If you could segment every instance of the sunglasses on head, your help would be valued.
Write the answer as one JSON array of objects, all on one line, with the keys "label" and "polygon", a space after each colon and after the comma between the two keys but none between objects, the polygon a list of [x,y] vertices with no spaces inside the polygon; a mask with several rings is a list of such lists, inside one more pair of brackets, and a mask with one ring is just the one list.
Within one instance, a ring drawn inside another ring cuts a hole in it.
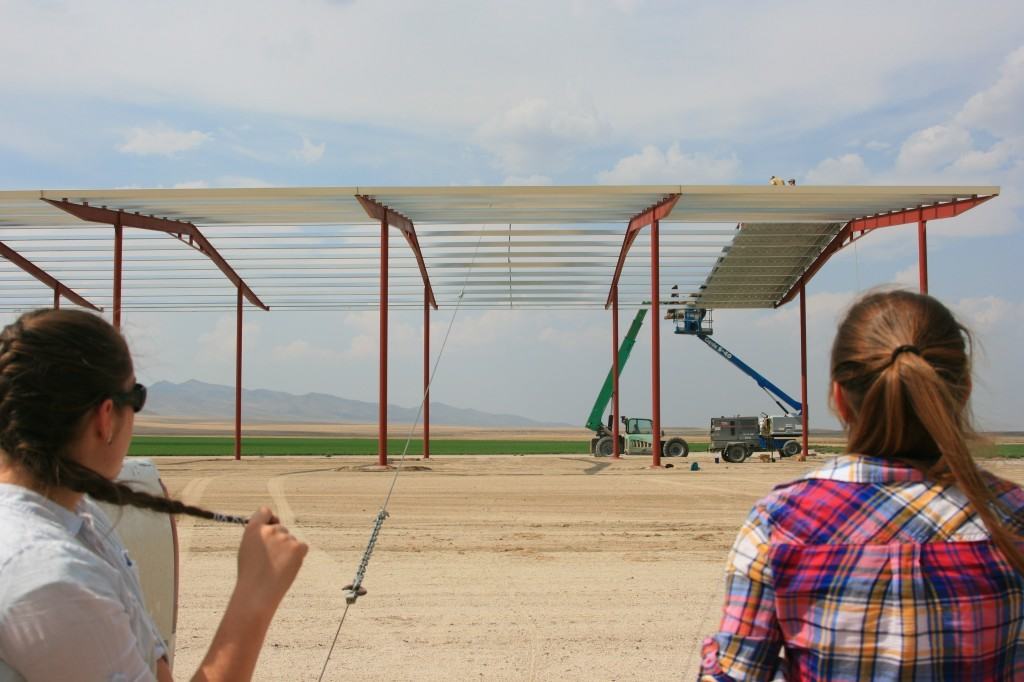
[{"label": "sunglasses on head", "polygon": [[135,413],[141,412],[145,404],[147,396],[147,390],[145,386],[140,383],[136,383],[130,390],[122,393],[114,394],[110,396],[114,403],[120,406],[130,406]]}]

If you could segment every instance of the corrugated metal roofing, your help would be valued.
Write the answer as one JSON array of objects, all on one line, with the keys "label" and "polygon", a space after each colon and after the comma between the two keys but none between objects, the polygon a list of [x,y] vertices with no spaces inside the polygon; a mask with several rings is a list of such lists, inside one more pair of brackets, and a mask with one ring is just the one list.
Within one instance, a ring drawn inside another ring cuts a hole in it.
[{"label": "corrugated metal roofing", "polygon": [[[109,308],[113,231],[103,225],[83,223],[39,199],[64,199],[195,223],[260,298],[273,309],[320,310],[378,308],[379,228],[366,214],[355,197],[365,195],[410,219],[415,226],[437,302],[441,308],[454,306],[462,292],[462,306],[478,308],[603,308],[629,219],[674,193],[681,196],[660,227],[662,300],[677,283],[687,301],[709,307],[773,307],[848,220],[967,197],[999,194],[997,187],[813,187],[660,185],[620,187],[336,187],[312,188],[60,190],[0,192],[0,239],[92,301]],[[205,257],[164,234],[129,229],[125,231],[124,310],[232,310],[236,291]],[[423,306],[421,278],[409,248],[394,229],[390,239],[390,306],[417,309]],[[620,305],[633,308],[649,298],[650,242],[645,228],[631,250],[620,281]],[[0,309],[16,310],[50,303],[47,290],[8,263],[0,267]]]}]

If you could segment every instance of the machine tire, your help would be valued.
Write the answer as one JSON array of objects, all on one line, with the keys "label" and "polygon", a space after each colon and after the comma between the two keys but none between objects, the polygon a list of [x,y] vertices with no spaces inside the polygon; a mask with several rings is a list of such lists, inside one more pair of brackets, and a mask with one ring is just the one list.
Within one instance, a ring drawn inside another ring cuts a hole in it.
[{"label": "machine tire", "polygon": [[663,457],[687,457],[689,453],[689,447],[687,442],[681,438],[672,438],[663,443]]},{"label": "machine tire", "polygon": [[596,444],[594,450],[594,456],[603,457],[611,456],[614,450],[612,437],[604,436],[599,439]]},{"label": "machine tire", "polygon": [[747,457],[747,448],[741,443],[734,443],[727,446],[722,452],[722,456],[725,461],[732,463],[742,463]]},{"label": "machine tire", "polygon": [[789,440],[784,443],[781,452],[784,457],[790,457],[799,454],[802,449],[801,444],[795,440]]}]

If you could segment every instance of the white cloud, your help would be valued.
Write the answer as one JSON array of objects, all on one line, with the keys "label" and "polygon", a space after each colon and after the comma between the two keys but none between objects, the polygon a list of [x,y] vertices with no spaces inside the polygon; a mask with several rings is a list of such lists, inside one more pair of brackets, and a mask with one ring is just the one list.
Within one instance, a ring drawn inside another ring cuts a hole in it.
[{"label": "white cloud", "polygon": [[330,348],[321,347],[304,340],[297,339],[274,347],[271,352],[274,358],[283,361],[318,362],[339,362],[349,359],[345,354]]},{"label": "white cloud", "polygon": [[957,316],[966,322],[971,331],[980,334],[989,334],[1008,325],[1013,329],[1019,329],[1019,322],[1024,316],[1024,303],[1014,302],[1001,297],[991,296],[964,298],[952,305]]},{"label": "white cloud", "polygon": [[151,155],[173,156],[185,151],[197,148],[203,143],[212,139],[212,135],[196,130],[186,131],[176,130],[163,124],[147,128],[136,127],[126,131],[124,140],[116,149],[122,153],[146,156]]},{"label": "white cloud", "polygon": [[824,160],[806,174],[805,183],[824,185],[833,184],[837,185],[848,184],[864,184],[870,177],[870,173],[862,157],[857,154],[849,153],[836,158],[829,158]]},{"label": "white cloud", "polygon": [[[352,335],[350,342],[342,354],[345,359],[363,361],[378,357],[380,348],[379,315],[377,311],[348,312],[343,319],[343,325]],[[417,354],[422,345],[422,329],[393,319],[389,319],[388,334],[389,355],[394,356]],[[438,326],[432,323],[432,344],[438,333]]]},{"label": "white cloud", "polygon": [[902,145],[896,163],[897,169],[904,171],[926,171],[938,169],[953,162],[972,149],[972,141],[970,133],[965,129],[954,124],[940,124],[923,129],[910,136]]},{"label": "white cloud", "polygon": [[273,187],[275,184],[259,178],[243,176],[223,176],[218,178],[215,184],[221,187],[258,188]]},{"label": "white cloud", "polygon": [[[808,317],[820,318],[833,325],[841,318],[857,296],[856,292],[821,292],[808,295],[806,301],[806,312]],[[784,325],[799,325],[799,307],[795,298],[792,302],[757,319],[754,324],[758,327],[769,330],[778,329]]]},{"label": "white cloud", "polygon": [[952,164],[951,171],[967,174],[969,176],[977,176],[1001,169],[1013,158],[1013,144],[1005,141],[995,144],[987,150],[976,150],[972,149],[966,152]]},{"label": "white cloud", "polygon": [[735,179],[738,174],[740,162],[735,155],[718,158],[702,153],[687,154],[682,151],[678,142],[671,144],[664,152],[654,145],[647,145],[638,153],[620,159],[611,170],[599,172],[596,177],[601,184],[644,184],[667,183],[671,184],[724,183]]},{"label": "white cloud", "polygon": [[893,277],[893,283],[899,286],[916,289],[920,283],[918,268],[918,264],[913,264],[895,273]]},{"label": "white cloud", "polygon": [[[465,348],[490,346],[508,336],[511,330],[522,331],[526,320],[522,312],[514,310],[486,310],[481,312],[460,311],[454,322],[448,344],[449,348]],[[438,343],[443,335],[439,327],[431,338],[433,346],[435,337]]]},{"label": "white cloud", "polygon": [[[274,185],[267,181],[257,178],[242,176],[221,176],[211,181],[202,179],[191,180],[174,183],[171,187],[175,189],[203,189],[212,187],[247,188],[256,188],[273,187]],[[137,189],[140,187],[129,187]]]},{"label": "white cloud", "polygon": [[[998,185],[1002,189],[999,197],[955,219],[934,221],[929,226],[929,236],[961,238],[1010,234],[1020,229],[1024,217],[1024,127],[1017,124],[1020,117],[1006,117],[1005,112],[1009,109],[1024,107],[1024,47],[1009,55],[996,83],[967,98],[962,108],[946,120],[934,122],[907,135],[892,166],[872,171],[858,154],[850,154],[824,160],[806,174],[807,182],[811,184],[838,183],[964,185]],[[864,253],[883,254],[893,235],[882,231],[862,244]],[[997,138],[983,146],[976,146],[976,140],[988,136]]]},{"label": "white cloud", "polygon": [[[3,92],[52,92],[56,83],[68,97],[91,96],[115,102],[173,103],[177,106],[372,124],[413,130],[463,133],[523,102],[538,98],[560,109],[568,91],[578,95],[622,142],[638,145],[657,129],[669,139],[719,138],[754,140],[779,131],[802,131],[830,120],[961,84],[994,50],[1018,40],[1021,13],[1017,3],[992,3],[965,22],[962,2],[938,0],[923,14],[915,4],[877,2],[809,5],[785,0],[735,11],[726,4],[661,3],[655,10],[634,0],[504,3],[455,0],[440,11],[432,4],[401,0],[392,3],[308,1],[297,12],[291,4],[260,1],[242,13],[236,4],[181,0],[171,14],[159,3],[97,0],[86,10],[74,4],[24,1],[5,2],[0,64],[19,64],[0,73]],[[885,50],[835,50],[853,35],[868,35]],[[388,26],[388,44],[402,48],[379,50],[379,35],[371,26]],[[180,50],[182,35],[204,50]],[[544,172],[535,168],[508,173]]]},{"label": "white cloud", "polygon": [[[234,359],[236,350],[236,318],[234,314],[220,316],[212,329],[200,335],[198,339],[199,357],[205,361]],[[243,321],[243,352],[259,337],[261,330],[261,324],[253,322],[247,322]]]},{"label": "white cloud", "polygon": [[475,136],[480,145],[494,156],[499,167],[512,174],[529,175],[542,168],[564,169],[571,163],[579,151],[597,142],[603,127],[595,112],[553,106],[544,98],[529,98],[490,118],[478,127]]},{"label": "white cloud", "polygon": [[502,184],[506,186],[549,186],[553,184],[552,178],[544,175],[535,174],[527,176],[509,176],[504,179]]},{"label": "white cloud", "polygon": [[294,340],[283,345],[275,346],[272,350],[272,354],[276,357],[283,359],[305,359],[309,358],[310,345],[309,342],[302,340]]},{"label": "white cloud", "polygon": [[1021,112],[1024,111],[1024,45],[1015,50],[1005,61],[999,80],[989,88],[978,93],[969,99],[956,118],[957,122],[963,125],[983,130],[1002,137],[1011,137],[1024,136],[1024,117]]},{"label": "white cloud", "polygon": [[305,163],[310,164],[314,163],[322,159],[326,150],[326,141],[319,144],[314,144],[307,136],[302,135],[302,145],[299,149],[294,151],[293,155]]}]

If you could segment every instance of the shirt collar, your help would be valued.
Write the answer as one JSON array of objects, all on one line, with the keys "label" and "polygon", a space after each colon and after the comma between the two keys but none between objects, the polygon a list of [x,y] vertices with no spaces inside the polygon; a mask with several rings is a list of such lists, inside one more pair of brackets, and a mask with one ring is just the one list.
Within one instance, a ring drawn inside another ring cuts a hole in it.
[{"label": "shirt collar", "polygon": [[858,483],[880,483],[921,482],[926,480],[925,474],[919,469],[900,461],[870,456],[850,454],[839,456],[825,462],[822,467],[804,475],[803,479],[831,480]]},{"label": "shirt collar", "polygon": [[84,516],[80,513],[83,508],[84,501],[79,503],[77,512],[71,511],[42,495],[30,489],[14,484],[0,483],[0,501],[12,504],[14,506],[29,510],[33,513],[49,519],[62,526],[74,537],[78,534],[85,520]]}]

